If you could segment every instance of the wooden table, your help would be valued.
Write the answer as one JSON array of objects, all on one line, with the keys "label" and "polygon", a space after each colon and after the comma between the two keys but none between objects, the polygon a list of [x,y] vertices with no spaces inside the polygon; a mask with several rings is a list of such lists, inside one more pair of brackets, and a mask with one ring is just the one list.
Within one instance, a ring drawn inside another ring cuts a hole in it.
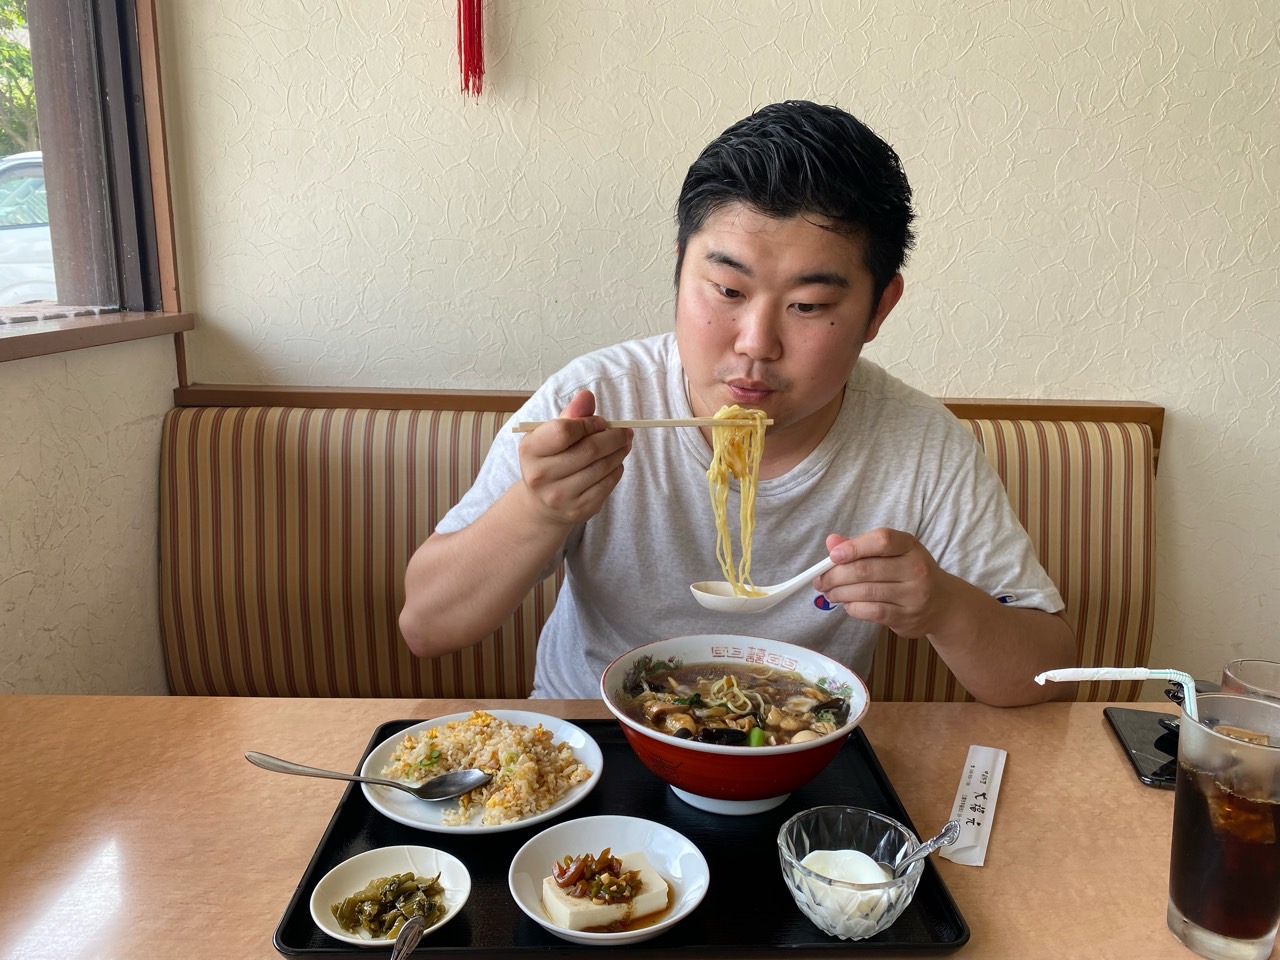
[{"label": "wooden table", "polygon": [[[353,770],[374,728],[390,719],[434,717],[480,705],[470,701],[332,700],[149,697],[3,696],[0,700],[0,814],[6,823],[0,847],[0,960],[88,957],[272,958],[272,933],[346,786],[341,782],[272,775],[245,762],[242,753],[251,748],[330,769]],[[1165,917],[1172,793],[1140,785],[1105,722],[1101,704],[1071,703],[1002,710],[977,704],[882,703],[873,705],[862,726],[913,821],[926,828],[947,818],[970,743],[1001,747],[1009,754],[985,867],[962,866],[934,858],[972,932],[970,942],[956,954],[981,958],[1192,958],[1167,931]],[[605,708],[595,701],[537,701],[536,710],[570,718],[607,718]],[[526,701],[490,701],[487,707],[531,708]]]}]

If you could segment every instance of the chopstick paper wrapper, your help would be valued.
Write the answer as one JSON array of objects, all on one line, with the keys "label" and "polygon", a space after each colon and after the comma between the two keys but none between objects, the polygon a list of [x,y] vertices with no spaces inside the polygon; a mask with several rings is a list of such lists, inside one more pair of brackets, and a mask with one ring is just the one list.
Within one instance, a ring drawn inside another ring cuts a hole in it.
[{"label": "chopstick paper wrapper", "polygon": [[996,806],[997,796],[1007,755],[1005,750],[987,746],[971,745],[950,815],[961,823],[959,836],[954,844],[942,848],[939,855],[962,865],[983,866]]},{"label": "chopstick paper wrapper", "polygon": [[1198,720],[1198,713],[1194,680],[1190,675],[1182,671],[1168,669],[1100,667],[1096,668],[1068,668],[1047,671],[1036,676],[1035,681],[1042,686],[1047,680],[1062,682],[1106,680],[1139,680],[1162,679],[1177,683],[1182,688],[1184,699],[1183,707],[1189,718],[1194,721]]}]

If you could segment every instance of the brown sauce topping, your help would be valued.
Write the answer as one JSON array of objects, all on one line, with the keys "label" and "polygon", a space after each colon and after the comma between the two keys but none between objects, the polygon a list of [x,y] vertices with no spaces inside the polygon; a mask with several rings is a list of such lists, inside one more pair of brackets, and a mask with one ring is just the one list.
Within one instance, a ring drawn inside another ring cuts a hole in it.
[{"label": "brown sauce topping", "polygon": [[631,906],[628,904],[628,913],[622,918],[609,925],[585,928],[583,932],[602,933],[613,933],[633,931],[642,929],[656,925],[668,917],[674,905],[673,897],[674,892],[670,884],[667,884],[667,902],[665,907],[644,916],[636,918],[630,916]]}]

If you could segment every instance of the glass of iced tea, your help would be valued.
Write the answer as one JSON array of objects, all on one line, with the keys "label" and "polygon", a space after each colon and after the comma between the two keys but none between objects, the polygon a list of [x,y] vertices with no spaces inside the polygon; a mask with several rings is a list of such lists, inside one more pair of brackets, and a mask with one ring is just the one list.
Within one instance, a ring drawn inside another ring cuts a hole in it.
[{"label": "glass of iced tea", "polygon": [[1221,679],[1221,686],[1223,691],[1280,701],[1280,661],[1257,659],[1239,659],[1228,662],[1224,667]]},{"label": "glass of iced tea", "polygon": [[1203,956],[1217,960],[1266,960],[1270,955],[1280,923],[1280,702],[1221,693],[1198,696],[1199,723],[1188,718],[1184,707],[1180,725],[1172,836],[1168,914],[1168,927],[1186,946]]}]

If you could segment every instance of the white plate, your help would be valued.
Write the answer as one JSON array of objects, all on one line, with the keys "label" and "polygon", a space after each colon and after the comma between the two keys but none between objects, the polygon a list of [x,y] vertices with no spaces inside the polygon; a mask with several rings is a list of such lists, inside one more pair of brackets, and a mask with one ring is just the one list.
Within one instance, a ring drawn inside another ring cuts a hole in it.
[{"label": "white plate", "polygon": [[470,875],[464,864],[449,853],[432,848],[419,846],[390,846],[365,851],[335,866],[315,885],[310,900],[310,910],[313,920],[326,935],[345,942],[365,947],[391,947],[395,938],[375,939],[363,933],[353,934],[341,928],[332,914],[331,906],[362,889],[372,880],[411,871],[419,876],[430,877],[439,873],[446,911],[443,917],[425,931],[424,936],[429,936],[458,914],[469,897],[471,886]]},{"label": "white plate", "polygon": [[[567,742],[576,757],[592,771],[589,779],[571,788],[565,796],[543,812],[511,823],[488,825],[480,825],[481,810],[474,811],[471,822],[461,825],[446,825],[442,819],[445,810],[456,808],[456,801],[429,802],[421,800],[404,791],[370,784],[361,784],[365,797],[378,812],[401,824],[428,831],[455,833],[493,833],[523,828],[549,819],[576,805],[591,792],[599,781],[603,765],[603,756],[597,743],[580,728],[566,720],[528,711],[494,709],[487,712],[499,719],[515,724],[532,727],[540,724],[551,732],[555,742]],[[386,739],[371,751],[360,771],[363,776],[381,777],[383,769],[391,763],[391,755],[406,735],[419,733],[430,728],[471,717],[472,710],[443,716],[414,725]]]},{"label": "white plate", "polygon": [[[548,931],[570,942],[591,945],[615,945],[635,943],[656,937],[690,914],[706,895],[710,877],[707,861],[695,845],[678,832],[663,824],[639,818],[605,815],[562,822],[546,829],[528,841],[514,856],[509,871],[509,887],[515,902],[523,912]],[[651,926],[617,933],[572,931],[552,923],[540,902],[543,879],[550,874],[551,863],[567,855],[599,851],[609,846],[615,855],[641,850],[672,888],[672,905],[667,915]]]}]

